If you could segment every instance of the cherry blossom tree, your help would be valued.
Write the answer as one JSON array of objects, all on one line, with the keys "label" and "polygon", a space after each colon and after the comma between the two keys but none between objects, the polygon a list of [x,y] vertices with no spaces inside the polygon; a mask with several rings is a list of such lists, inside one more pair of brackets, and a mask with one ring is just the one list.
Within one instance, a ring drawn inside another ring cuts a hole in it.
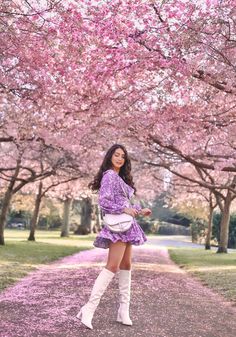
[{"label": "cherry blossom tree", "polygon": [[[1,154],[2,156],[0,173],[1,181],[4,182],[3,188],[4,190],[4,194],[2,202],[2,208],[0,216],[1,244],[4,244],[4,238],[3,234],[8,210],[12,196],[28,184],[39,182],[36,201],[32,223],[32,235],[29,237],[33,237],[34,228],[36,223],[41,199],[51,186],[46,185],[44,190],[41,181],[51,176],[57,176],[57,182],[51,185],[59,184],[60,180],[60,172],[64,171],[64,182],[73,178],[68,178],[69,174],[74,173],[73,179],[81,177],[82,173],[81,166],[78,165],[78,157],[74,157],[69,153],[64,150],[54,148],[51,146],[46,146],[43,141],[39,142],[38,140],[35,142],[31,141],[19,143],[14,142],[2,143],[1,150]],[[67,178],[65,178],[66,172],[67,174]]]},{"label": "cherry blossom tree", "polygon": [[[61,236],[69,236],[68,226],[69,218],[69,212],[70,206],[72,199],[71,194],[72,188],[76,185],[76,180],[82,177],[85,181],[86,176],[86,172],[81,172],[78,163],[69,154],[64,152],[64,156],[65,160],[63,167],[58,168],[56,174],[45,179],[37,184],[33,182],[32,187],[28,185],[24,188],[28,192],[36,189],[36,193],[35,203],[34,207],[33,214],[30,225],[30,232],[28,240],[35,241],[35,232],[39,215],[41,202],[44,196],[48,196],[51,190],[54,191],[59,188],[60,185],[62,185],[61,191],[64,204],[64,215],[63,219],[64,227]],[[70,187],[70,193],[67,191]],[[67,188],[64,187],[68,184]],[[41,161],[41,167],[43,164]],[[59,200],[59,193],[58,198]]]},{"label": "cherry blossom tree", "polygon": [[[88,1],[59,3],[51,1],[48,8],[29,8],[25,12],[25,2],[20,10],[13,5],[13,10],[4,17],[5,29],[1,35],[4,56],[1,70],[3,75],[1,100],[2,116],[5,128],[12,130],[16,124],[21,126],[18,138],[44,139],[46,145],[60,146],[78,153],[84,149],[96,148],[98,152],[107,147],[109,143],[119,140],[139,143],[132,146],[135,152],[139,151],[146,156],[145,160],[157,164],[160,156],[165,162],[164,167],[177,174],[181,175],[180,167],[185,163],[194,167],[200,186],[215,189],[225,214],[220,251],[224,251],[227,233],[227,221],[230,202],[235,194],[234,182],[235,162],[235,115],[234,84],[235,72],[234,61],[235,49],[234,4],[232,0],[219,1],[201,0],[191,4],[183,0],[169,1],[114,0],[116,1]],[[212,180],[212,171],[223,173],[223,182]]]},{"label": "cherry blossom tree", "polygon": [[[191,182],[186,179],[179,178],[177,175],[172,175],[169,182],[168,195],[172,206],[179,208],[184,210],[184,212],[188,209],[190,214],[192,213],[191,210],[192,208],[195,215],[194,217],[207,221],[208,224],[207,229],[204,234],[205,245],[205,249],[207,250],[211,249],[212,228],[213,224],[213,212],[217,205],[216,199],[211,189],[204,188],[199,186],[199,184]],[[189,169],[185,170],[185,175],[188,176],[194,177],[194,172],[186,174]]]}]

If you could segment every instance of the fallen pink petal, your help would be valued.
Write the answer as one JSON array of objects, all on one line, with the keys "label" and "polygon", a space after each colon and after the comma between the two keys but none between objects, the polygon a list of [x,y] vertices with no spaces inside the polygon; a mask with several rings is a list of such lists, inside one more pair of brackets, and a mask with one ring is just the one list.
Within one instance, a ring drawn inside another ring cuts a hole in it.
[{"label": "fallen pink petal", "polygon": [[80,307],[87,301],[94,281],[104,264],[107,252],[97,248],[88,251],[84,251],[62,259],[43,267],[27,276],[15,285],[7,289],[0,295],[1,337],[56,337],[109,336],[191,337],[235,337],[236,329],[236,308],[229,302],[225,301],[222,297],[189,276],[171,261],[165,248],[153,248],[147,245],[146,247],[134,247],[133,264],[132,292],[130,313],[133,323],[133,327],[127,327],[116,322],[116,316],[118,305],[118,293],[117,276],[112,282],[103,297],[95,313],[93,321],[94,330],[87,330],[76,317]]}]

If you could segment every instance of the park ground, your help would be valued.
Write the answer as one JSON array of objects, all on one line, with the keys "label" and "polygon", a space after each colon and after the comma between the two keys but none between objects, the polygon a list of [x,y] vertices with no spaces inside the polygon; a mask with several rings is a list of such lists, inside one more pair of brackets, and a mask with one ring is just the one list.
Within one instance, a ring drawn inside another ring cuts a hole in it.
[{"label": "park ground", "polygon": [[[200,246],[191,244],[188,237],[148,237],[148,243],[139,247],[134,247],[133,258],[131,316],[134,323],[132,327],[127,327],[115,322],[118,300],[118,292],[117,275],[111,284],[101,301],[93,320],[94,330],[90,331],[81,325],[75,317],[80,307],[87,300],[96,276],[104,265],[107,251],[100,249],[92,249],[93,236],[82,238],[57,239],[55,234],[39,234],[39,243],[29,243],[25,242],[23,231],[19,236],[17,241],[12,232],[8,232],[7,247],[1,247],[2,251],[9,251],[5,255],[1,253],[1,267],[13,269],[11,263],[15,263],[15,281],[13,276],[11,281],[15,283],[1,292],[0,299],[1,303],[0,308],[1,322],[0,337],[34,337],[106,336],[199,337],[232,337],[236,335],[235,307],[236,297],[234,290],[236,259],[236,253],[232,251],[228,254],[215,254],[215,250],[207,252]],[[29,250],[35,251],[35,256],[31,254],[31,260],[26,258],[27,254],[20,258],[13,258],[20,244],[22,249],[26,244]],[[26,276],[20,280],[21,275],[17,275],[17,269],[20,265],[24,265]],[[41,255],[41,261],[36,260],[40,251],[46,253]],[[222,284],[213,281],[225,277]],[[180,267],[171,261],[170,257],[178,263]],[[78,245],[85,250],[78,252]],[[54,246],[53,257],[50,250]],[[48,262],[57,258],[55,262]],[[70,255],[63,258],[58,258],[66,255]],[[63,252],[59,249],[63,247]]]}]

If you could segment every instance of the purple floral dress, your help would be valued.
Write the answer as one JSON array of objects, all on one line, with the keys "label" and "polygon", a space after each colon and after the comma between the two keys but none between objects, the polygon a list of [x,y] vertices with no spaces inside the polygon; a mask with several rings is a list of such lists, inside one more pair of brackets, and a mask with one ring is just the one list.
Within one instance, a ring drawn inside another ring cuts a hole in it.
[{"label": "purple floral dress", "polygon": [[[103,177],[101,181],[101,186],[99,192],[99,204],[104,214],[121,214],[123,209],[126,207],[131,207],[141,211],[141,207],[138,205],[131,205],[130,199],[134,193],[134,189],[125,183],[123,179],[114,170],[110,169],[103,173]],[[104,226],[100,232],[97,236],[93,244],[95,247],[104,248],[104,249],[109,248],[110,242],[115,242],[120,241],[125,242],[129,242],[134,245],[140,245],[147,241],[145,234],[142,229],[134,218],[131,228],[127,231],[122,233],[114,233],[110,231],[108,227]]]}]

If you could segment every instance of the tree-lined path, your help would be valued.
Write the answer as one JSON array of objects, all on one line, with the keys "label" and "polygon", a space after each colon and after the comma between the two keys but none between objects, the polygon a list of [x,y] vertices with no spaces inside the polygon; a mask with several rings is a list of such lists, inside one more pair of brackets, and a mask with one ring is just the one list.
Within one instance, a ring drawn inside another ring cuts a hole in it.
[{"label": "tree-lined path", "polygon": [[[61,237],[67,238],[71,230],[79,235],[98,232],[101,224],[97,199],[88,188],[88,183],[94,178],[108,148],[115,143],[124,144],[131,158],[137,197],[143,206],[158,201],[162,209],[180,213],[181,222],[188,215],[192,233],[201,240],[205,235],[205,248],[209,251],[212,239],[218,243],[216,258],[222,263],[223,255],[236,246],[232,215],[236,198],[236,110],[235,97],[236,11],[235,0],[200,0],[196,1],[176,0],[155,1],[131,0],[46,0],[1,0],[0,8],[0,241],[4,254],[11,257],[7,276],[11,273],[15,255],[14,244],[5,247],[5,227],[19,226],[13,219],[23,214],[30,230],[28,239],[32,244],[39,236],[37,229],[61,229]],[[78,253],[40,268],[0,294],[0,337],[144,336],[159,337],[236,337],[236,308],[192,278],[170,261],[166,248],[179,242],[167,239],[161,245],[155,237],[148,245],[134,248],[131,313],[134,324],[131,328],[115,322],[118,306],[118,286],[116,277],[105,294],[93,320],[94,331],[86,330],[75,316],[88,298],[95,279],[103,266],[108,251],[95,249]],[[219,278],[225,289],[224,279],[234,286],[235,261],[219,271]],[[147,231],[155,233],[160,222],[164,221],[157,207],[156,215],[143,224]],[[197,247],[191,243],[185,242],[185,247]],[[60,204],[56,212],[53,202]]]},{"label": "tree-lined path", "polygon": [[100,249],[82,252],[62,259],[41,268],[37,271],[32,273],[13,286],[4,291],[0,296],[1,337],[53,337],[113,336],[186,337],[234,337],[236,333],[235,308],[230,304],[192,278],[170,261],[165,247],[157,248],[150,244],[140,247],[134,247],[131,307],[132,327],[123,326],[115,321],[118,304],[118,291],[117,276],[110,285],[100,303],[93,320],[94,331],[86,329],[75,317],[80,307],[87,299],[99,270],[104,266],[107,251]]}]

